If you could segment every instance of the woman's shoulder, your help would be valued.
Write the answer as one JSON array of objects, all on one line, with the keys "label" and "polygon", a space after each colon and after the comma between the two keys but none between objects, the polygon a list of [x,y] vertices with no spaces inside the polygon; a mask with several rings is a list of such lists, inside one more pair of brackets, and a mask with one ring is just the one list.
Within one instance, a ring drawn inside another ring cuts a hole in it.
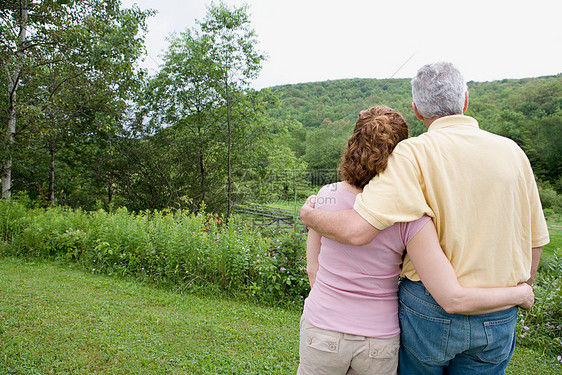
[{"label": "woman's shoulder", "polygon": [[336,182],[330,184],[324,185],[319,191],[317,195],[320,196],[320,195],[333,196],[348,195],[353,196],[357,195],[360,191],[352,191],[353,188],[348,187],[344,182]]},{"label": "woman's shoulder", "polygon": [[340,188],[340,183],[338,182],[333,182],[335,183],[328,184],[323,186],[319,191],[317,195],[326,194],[333,194],[339,190]]},{"label": "woman's shoulder", "polygon": [[316,202],[316,208],[333,209],[347,209],[352,207],[356,197],[356,193],[352,192],[345,188],[344,184],[341,182],[326,185],[321,188],[317,195]]}]

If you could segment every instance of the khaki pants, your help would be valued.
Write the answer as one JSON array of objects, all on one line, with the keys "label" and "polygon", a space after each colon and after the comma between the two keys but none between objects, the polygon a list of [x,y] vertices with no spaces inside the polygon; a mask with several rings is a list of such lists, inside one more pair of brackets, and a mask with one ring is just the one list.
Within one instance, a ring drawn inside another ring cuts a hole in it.
[{"label": "khaki pants", "polygon": [[301,317],[300,328],[300,363],[296,375],[393,375],[397,374],[398,358],[398,352],[400,344],[400,335],[385,339],[352,335],[334,331],[325,330],[315,327]]}]

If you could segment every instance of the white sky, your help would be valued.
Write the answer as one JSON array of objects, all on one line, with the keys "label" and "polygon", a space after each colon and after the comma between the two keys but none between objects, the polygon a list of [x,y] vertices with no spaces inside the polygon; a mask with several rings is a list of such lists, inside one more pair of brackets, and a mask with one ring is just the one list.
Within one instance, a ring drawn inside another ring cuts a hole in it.
[{"label": "white sky", "polygon": [[[562,1],[558,0],[289,0],[224,0],[228,6],[248,4],[252,25],[258,36],[258,48],[268,56],[259,77],[252,86],[257,89],[284,84],[350,78],[409,78],[415,75],[418,68],[427,63],[438,61],[449,61],[455,63],[468,81],[488,81],[506,78],[526,78],[562,73]],[[211,0],[122,0],[124,8],[136,3],[141,9],[154,9],[159,12],[148,20],[149,32],[146,39],[148,55],[143,65],[151,74],[157,71],[162,52],[169,45],[165,38],[172,32],[179,32],[195,27],[195,20],[203,20]]]}]

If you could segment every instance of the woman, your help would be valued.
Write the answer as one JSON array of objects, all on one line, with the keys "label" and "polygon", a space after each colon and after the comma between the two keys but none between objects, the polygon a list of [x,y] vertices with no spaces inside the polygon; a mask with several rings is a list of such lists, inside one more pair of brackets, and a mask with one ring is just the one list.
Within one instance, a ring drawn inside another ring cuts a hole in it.
[{"label": "woman", "polygon": [[[534,300],[532,289],[526,284],[511,288],[464,288],[459,285],[452,267],[440,248],[435,229],[430,217],[423,217],[413,222],[396,224],[384,230],[369,244],[357,247],[343,244],[322,237],[313,230],[309,231],[307,242],[307,268],[312,289],[306,301],[301,321],[299,375],[316,374],[397,374],[400,329],[398,319],[398,278],[401,268],[403,251],[407,246],[409,255],[424,284],[435,299],[447,311],[466,314],[488,313],[519,305],[530,309]],[[341,182],[322,187],[316,198],[316,207],[329,210],[340,210],[352,208],[356,196],[371,179],[386,168],[388,158],[396,144],[408,136],[407,124],[400,114],[387,106],[377,106],[360,112],[353,134],[349,140],[339,168]]]}]

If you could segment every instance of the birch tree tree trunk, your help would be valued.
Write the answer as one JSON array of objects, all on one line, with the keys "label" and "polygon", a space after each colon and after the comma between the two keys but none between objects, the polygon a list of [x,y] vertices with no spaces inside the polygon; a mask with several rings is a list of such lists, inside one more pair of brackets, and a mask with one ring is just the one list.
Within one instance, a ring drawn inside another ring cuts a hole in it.
[{"label": "birch tree tree trunk", "polygon": [[228,72],[225,81],[225,98],[227,113],[227,214],[226,216],[227,222],[231,215],[232,205],[232,156],[231,158],[232,150],[232,121],[231,110],[232,104],[230,98],[229,93]]},{"label": "birch tree tree trunk", "polygon": [[216,6],[209,7],[206,19],[200,23],[202,35],[212,42],[209,54],[209,61],[216,71],[215,89],[219,97],[219,102],[226,110],[227,175],[227,206],[226,221],[231,216],[233,205],[237,191],[233,194],[234,180],[237,170],[236,160],[240,158],[238,153],[240,128],[247,126],[246,120],[239,113],[240,102],[251,91],[250,86],[251,79],[256,78],[261,68],[261,63],[266,57],[256,49],[257,40],[254,31],[251,27],[247,10],[247,6],[229,8],[222,3]]},{"label": "birch tree tree trunk", "polygon": [[[205,156],[203,150],[199,148],[198,156],[200,176],[200,202],[204,202],[206,193],[206,175]],[[197,139],[204,139],[204,133],[200,123],[198,126],[198,130],[199,138]],[[201,117],[201,112],[198,110],[197,114],[200,119]]]},{"label": "birch tree tree trunk", "polygon": [[8,100],[7,123],[5,134],[5,141],[6,155],[1,165],[2,199],[9,199],[11,196],[11,183],[12,161],[11,150],[15,140],[17,112],[17,91],[20,83],[23,67],[24,46],[27,35],[28,0],[22,0],[19,2],[20,6],[19,32],[16,40],[15,63],[12,71],[10,71],[9,62],[3,59],[1,61],[7,77],[8,85]]},{"label": "birch tree tree trunk", "polygon": [[50,167],[49,190],[49,194],[50,198],[49,198],[51,206],[55,206],[55,162],[56,148],[54,140],[50,145]]}]

